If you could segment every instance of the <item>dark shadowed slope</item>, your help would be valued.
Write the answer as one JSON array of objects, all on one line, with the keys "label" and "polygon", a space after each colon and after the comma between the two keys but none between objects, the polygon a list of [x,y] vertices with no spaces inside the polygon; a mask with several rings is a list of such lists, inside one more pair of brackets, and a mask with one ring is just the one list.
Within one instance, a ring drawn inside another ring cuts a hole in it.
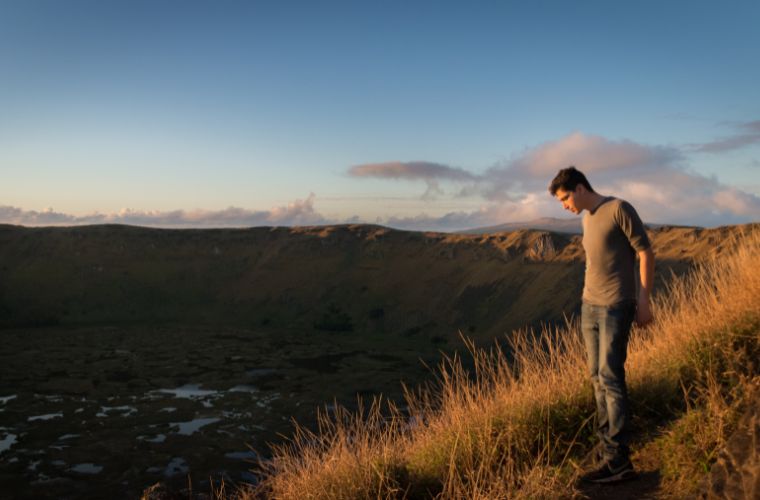
[{"label": "dark shadowed slope", "polygon": [[[579,236],[526,230],[482,235],[464,235],[399,231],[377,226],[357,225],[288,228],[172,230],[113,225],[59,228],[30,228],[0,225],[0,326],[68,325],[135,323],[157,323],[287,327],[333,331],[365,331],[434,337],[442,342],[461,332],[484,340],[534,322],[560,320],[577,309],[583,274],[583,254]],[[658,277],[667,277],[670,269],[680,273],[695,260],[720,250],[737,227],[708,230],[664,227],[651,232],[658,258]]]}]

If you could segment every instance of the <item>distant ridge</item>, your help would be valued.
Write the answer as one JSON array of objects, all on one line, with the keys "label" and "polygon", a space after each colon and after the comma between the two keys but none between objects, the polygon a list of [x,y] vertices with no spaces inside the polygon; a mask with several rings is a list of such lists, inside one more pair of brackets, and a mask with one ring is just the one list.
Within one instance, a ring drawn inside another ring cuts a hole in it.
[{"label": "distant ridge", "polygon": [[[308,331],[365,332],[416,337],[424,343],[457,340],[459,331],[483,341],[533,323],[563,321],[562,311],[578,310],[585,259],[579,235],[550,231],[515,230],[491,234],[465,234],[401,231],[374,225],[360,225],[198,229],[162,229],[120,225],[27,228],[0,223],[0,328],[135,324],[221,325]],[[708,229],[656,228],[650,234],[658,259],[659,279],[684,272],[697,260],[717,252],[724,245],[731,245],[731,235],[753,225]]]},{"label": "distant ridge", "polygon": [[505,232],[529,229],[560,233],[577,234],[582,234],[581,218],[564,219],[548,217],[544,217],[528,221],[520,222],[513,222],[490,226],[467,229],[456,232],[459,234],[477,234]]},{"label": "distant ridge", "polygon": [[[491,226],[468,229],[456,232],[456,234],[484,234],[522,230],[535,230],[559,233],[576,234],[582,234],[582,217],[577,217],[570,219],[564,219],[548,217],[544,217],[529,221],[521,222],[514,222]],[[650,230],[665,227],[675,227],[689,229],[701,229],[701,227],[695,226],[652,223],[645,222],[645,226]]]}]

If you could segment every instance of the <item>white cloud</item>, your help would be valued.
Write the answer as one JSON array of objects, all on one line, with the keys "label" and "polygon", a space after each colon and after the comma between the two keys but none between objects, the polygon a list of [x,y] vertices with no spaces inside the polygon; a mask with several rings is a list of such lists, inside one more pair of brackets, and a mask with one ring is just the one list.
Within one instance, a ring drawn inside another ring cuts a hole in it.
[{"label": "white cloud", "polygon": [[71,224],[75,223],[76,217],[64,213],[56,212],[51,208],[41,212],[33,211],[26,211],[20,208],[9,206],[0,206],[0,222],[9,224],[40,225],[56,225]]},{"label": "white cloud", "polygon": [[622,179],[603,187],[606,192],[631,201],[645,222],[675,223],[704,226],[710,226],[743,223],[760,220],[760,197],[720,183],[715,179],[674,171],[663,171],[643,182],[629,183]]},{"label": "white cloud", "polygon": [[[511,159],[493,166],[480,175],[458,173],[460,169],[435,164],[437,168],[425,169],[412,175],[391,175],[387,173],[383,177],[407,180],[424,180],[429,183],[437,180],[459,184],[458,197],[480,197],[490,203],[479,210],[471,212],[452,212],[440,217],[421,216],[389,219],[388,224],[403,227],[451,229],[529,220],[536,217],[561,215],[559,204],[548,195],[547,186],[559,170],[572,164],[585,173],[597,192],[625,198],[635,206],[644,220],[651,222],[690,224],[707,226],[747,222],[760,220],[760,197],[689,170],[685,153],[677,147],[641,144],[628,140],[613,140],[600,136],[575,132],[563,137],[526,149]],[[741,125],[752,134],[760,132],[760,121]],[[449,169],[458,172],[454,176]]]},{"label": "white cloud", "polygon": [[16,207],[0,206],[0,222],[5,223],[32,226],[102,224],[109,223],[161,227],[232,227],[314,225],[331,223],[314,209],[315,194],[311,193],[306,199],[299,199],[284,206],[276,207],[266,211],[256,211],[233,207],[217,211],[205,210],[145,211],[125,209],[117,213],[107,214],[94,213],[82,216],[76,216],[55,211],[51,209],[41,212],[24,210]]},{"label": "white cloud", "polygon": [[679,156],[678,152],[670,148],[646,146],[627,140],[615,141],[599,136],[575,132],[560,139],[547,142],[537,147],[528,150],[508,166],[508,170],[521,172],[526,176],[544,179],[553,176],[560,169],[572,164],[582,165],[584,170],[589,174],[602,172],[649,168],[671,162]]},{"label": "white cloud", "polygon": [[494,200],[514,199],[515,193],[527,193],[545,191],[550,181],[560,169],[573,165],[588,175],[591,182],[608,179],[623,175],[631,179],[666,166],[675,164],[681,160],[680,152],[674,148],[642,145],[629,140],[615,141],[599,136],[575,132],[562,138],[544,143],[538,146],[524,150],[521,154],[506,162],[492,167],[484,175],[480,185],[481,192],[486,198]]}]

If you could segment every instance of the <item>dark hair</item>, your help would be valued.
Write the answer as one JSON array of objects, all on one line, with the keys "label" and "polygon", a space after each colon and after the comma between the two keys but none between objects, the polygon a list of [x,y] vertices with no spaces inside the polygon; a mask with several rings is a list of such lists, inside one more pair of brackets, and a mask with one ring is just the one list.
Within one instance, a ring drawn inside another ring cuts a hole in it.
[{"label": "dark hair", "polygon": [[582,185],[589,191],[594,193],[594,191],[584,174],[578,170],[573,166],[560,170],[551,182],[549,186],[550,193],[554,196],[559,189],[566,191],[574,191],[579,183]]}]

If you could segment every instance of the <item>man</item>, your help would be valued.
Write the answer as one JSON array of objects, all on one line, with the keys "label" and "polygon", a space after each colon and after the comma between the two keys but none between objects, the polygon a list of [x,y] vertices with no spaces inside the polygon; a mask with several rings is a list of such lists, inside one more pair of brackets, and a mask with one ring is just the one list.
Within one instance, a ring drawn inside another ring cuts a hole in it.
[{"label": "man", "polygon": [[[628,202],[609,196],[603,196],[595,192],[583,173],[572,167],[560,170],[549,186],[550,193],[560,201],[565,209],[577,214],[586,211],[583,218],[583,245],[586,256],[586,263],[581,316],[581,327],[587,354],[587,364],[596,399],[597,431],[600,440],[599,467],[583,476],[582,480],[599,483],[608,483],[635,477],[635,472],[629,458],[630,420],[624,367],[630,330],[634,319],[641,327],[651,322],[650,297],[654,276],[654,255],[644,227],[634,208]],[[637,254],[639,259],[639,279],[637,284],[635,264]]]}]

